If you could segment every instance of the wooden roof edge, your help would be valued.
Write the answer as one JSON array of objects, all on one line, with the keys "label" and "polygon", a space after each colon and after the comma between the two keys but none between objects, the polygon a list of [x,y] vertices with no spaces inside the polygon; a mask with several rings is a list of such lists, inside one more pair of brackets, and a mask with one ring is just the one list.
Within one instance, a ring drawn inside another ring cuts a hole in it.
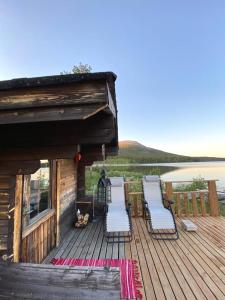
[{"label": "wooden roof edge", "polygon": [[54,85],[83,82],[87,81],[104,80],[108,81],[113,82],[115,81],[117,77],[116,74],[110,71],[105,72],[85,73],[78,74],[56,75],[39,77],[21,78],[17,78],[9,80],[1,81],[0,82],[0,91],[3,90],[8,90],[24,88],[36,87],[40,87]]}]

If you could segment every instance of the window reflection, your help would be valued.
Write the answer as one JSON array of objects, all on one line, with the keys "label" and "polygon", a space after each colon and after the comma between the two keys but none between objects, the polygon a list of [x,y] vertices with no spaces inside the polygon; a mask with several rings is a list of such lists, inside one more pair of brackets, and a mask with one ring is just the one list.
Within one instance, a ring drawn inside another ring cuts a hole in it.
[{"label": "window reflection", "polygon": [[48,208],[49,208],[49,180],[50,176],[49,167],[49,161],[45,160],[41,160],[41,167],[38,171],[31,175],[30,196],[30,218],[36,217],[35,216]]}]

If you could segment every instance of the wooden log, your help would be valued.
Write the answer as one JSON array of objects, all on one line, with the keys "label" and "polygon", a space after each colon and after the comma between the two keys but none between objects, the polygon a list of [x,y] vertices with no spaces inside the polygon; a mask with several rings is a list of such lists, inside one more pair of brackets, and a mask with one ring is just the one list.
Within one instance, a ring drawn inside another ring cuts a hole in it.
[{"label": "wooden log", "polygon": [[214,180],[210,180],[209,182],[208,180],[208,187],[209,195],[208,193],[209,201],[210,211],[210,215],[215,217],[219,216],[219,207],[217,194],[216,187],[216,182]]},{"label": "wooden log", "polygon": [[172,182],[165,182],[165,187],[166,195],[168,200],[172,200],[173,198],[173,191]]},{"label": "wooden log", "polygon": [[0,264],[0,298],[9,299],[47,299],[52,300],[71,299],[81,299],[86,300],[91,299],[95,300],[100,299],[109,299],[113,300],[120,299],[120,273],[118,269],[112,268],[97,268],[93,267],[91,271],[88,267],[59,266],[26,264],[12,264],[8,265],[4,264]]},{"label": "wooden log", "polygon": [[26,175],[24,176],[23,185],[23,220],[22,225],[23,223],[23,229],[24,229],[29,225],[30,219],[30,214],[28,213],[26,213],[30,211],[30,203],[31,183],[31,175]]},{"label": "wooden log", "polygon": [[21,224],[22,218],[22,196],[23,184],[23,180],[22,175],[17,175],[16,178],[16,182],[15,199],[15,203],[14,222],[14,239],[13,243],[14,255],[14,262],[19,262],[21,253],[21,249],[22,231],[22,222]]},{"label": "wooden log", "polygon": [[77,120],[83,120],[87,119],[96,114],[107,109],[109,105],[102,103],[104,104],[97,104],[85,105],[66,107],[61,108],[59,107],[50,108],[32,109],[27,109],[21,110],[18,114],[18,110],[7,110],[0,112],[0,125],[11,124],[31,123],[40,122],[60,121]]},{"label": "wooden log", "polygon": [[[165,182],[165,183],[166,199],[169,200],[173,200],[173,189],[172,182]],[[174,213],[174,206],[172,206],[172,209]]]},{"label": "wooden log", "polygon": [[60,181],[61,176],[60,171],[60,162],[58,159],[56,167],[56,204],[57,202],[56,207],[56,246],[58,246],[60,242],[60,190],[61,186]]},{"label": "wooden log", "polygon": [[41,88],[40,87],[32,88],[24,88],[20,89],[12,90],[1,91],[0,102],[0,111],[7,110],[30,108],[51,107],[58,106],[58,107],[71,106],[82,104],[105,103],[107,102],[107,93],[105,80],[100,82],[90,83],[91,82],[62,85],[57,85],[53,87],[46,86]]}]

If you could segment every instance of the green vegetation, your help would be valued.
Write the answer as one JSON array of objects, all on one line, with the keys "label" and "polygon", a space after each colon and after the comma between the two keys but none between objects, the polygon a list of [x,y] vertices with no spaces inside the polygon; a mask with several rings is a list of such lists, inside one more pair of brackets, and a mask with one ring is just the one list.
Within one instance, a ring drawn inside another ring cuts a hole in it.
[{"label": "green vegetation", "polygon": [[[124,166],[106,166],[107,176],[122,176],[128,181],[135,181],[135,183],[130,186],[130,191],[142,191],[141,179],[144,174],[150,174],[161,175],[166,172],[176,169],[169,167],[146,167]],[[193,183],[174,185],[174,191],[178,192],[188,192],[200,190],[207,190],[207,184],[201,176],[193,179]],[[86,170],[86,193],[92,195],[93,191],[93,187],[97,185],[100,174],[102,167],[94,166],[96,167],[88,167]],[[220,203],[220,211],[222,216],[225,216],[225,204]],[[189,209],[189,213],[192,214],[192,204],[190,200],[188,203]],[[197,196],[197,202],[198,210],[201,211],[200,200]],[[207,200],[205,203],[207,213],[209,213],[209,204]]]},{"label": "green vegetation", "polygon": [[65,71],[65,70],[61,72],[60,71],[60,75],[76,74],[89,73],[92,71],[92,67],[88,64],[84,64],[80,62],[78,65],[74,65],[70,71]]},{"label": "green vegetation", "polygon": [[207,184],[201,176],[200,176],[196,178],[193,178],[193,182],[188,184],[180,184],[175,186],[174,189],[175,191],[186,192],[184,191],[189,191],[206,190],[207,188]]},{"label": "green vegetation", "polygon": [[[111,177],[116,176],[122,176],[128,181],[137,181],[141,182],[141,178],[142,178],[144,174],[149,174],[162,175],[163,173],[171,171],[175,169],[176,168],[170,167],[145,167],[125,166],[107,166],[106,168],[107,176]],[[93,167],[88,167],[86,170],[86,193],[91,195],[93,191],[93,187],[97,185],[99,177],[100,177],[100,172],[102,168],[101,166],[91,166]],[[141,189],[141,185],[140,183],[132,186],[132,190],[135,191],[140,191]]]}]

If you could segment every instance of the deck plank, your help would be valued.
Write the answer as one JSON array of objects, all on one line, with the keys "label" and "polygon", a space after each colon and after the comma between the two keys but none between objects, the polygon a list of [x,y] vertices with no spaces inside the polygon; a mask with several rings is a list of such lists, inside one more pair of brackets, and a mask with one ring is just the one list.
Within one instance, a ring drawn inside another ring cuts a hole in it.
[{"label": "deck plank", "polygon": [[104,236],[104,231],[103,220],[96,224],[90,223],[87,228],[77,231],[76,229],[68,236],[65,239],[55,252],[50,253],[49,257],[72,257],[76,258],[80,257],[85,258],[131,258],[137,261],[139,267],[141,279],[143,283],[143,299],[175,299],[180,300],[225,299],[225,217],[189,217],[198,227],[197,233],[183,231],[180,224],[182,217],[176,219],[180,236],[179,240],[175,241],[160,241],[154,240],[148,232],[145,222],[143,218],[133,218],[133,239],[130,243],[114,244],[107,243]]}]

